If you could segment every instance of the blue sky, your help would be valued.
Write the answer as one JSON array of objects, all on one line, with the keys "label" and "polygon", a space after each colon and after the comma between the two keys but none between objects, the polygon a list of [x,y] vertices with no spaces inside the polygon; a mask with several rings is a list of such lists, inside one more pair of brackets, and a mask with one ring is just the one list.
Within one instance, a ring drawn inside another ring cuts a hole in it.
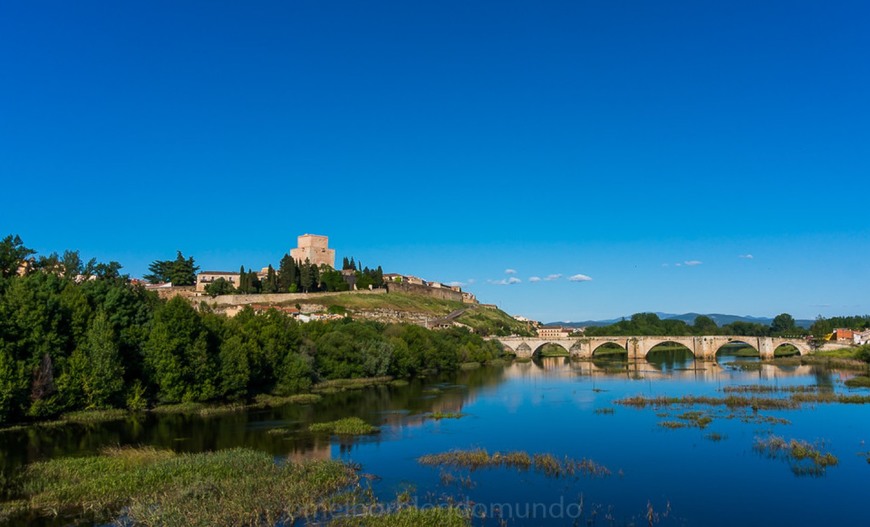
[{"label": "blue sky", "polygon": [[482,299],[515,313],[549,321],[615,317],[640,311],[717,312],[763,316],[787,311],[798,317],[870,313],[870,221],[865,210],[870,168],[870,5],[866,2],[741,1],[391,2],[290,1],[274,2],[11,2],[0,5],[0,233],[20,233],[26,244],[44,253],[73,247],[88,257],[119,261],[136,277],[155,259],[171,259],[178,248],[209,270],[276,264],[301,232],[327,234],[338,253],[392,271],[465,284]]}]

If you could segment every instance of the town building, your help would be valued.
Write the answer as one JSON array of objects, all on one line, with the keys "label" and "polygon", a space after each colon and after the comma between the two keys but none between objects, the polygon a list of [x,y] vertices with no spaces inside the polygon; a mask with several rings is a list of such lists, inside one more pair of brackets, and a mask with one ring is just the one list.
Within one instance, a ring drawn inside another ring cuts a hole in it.
[{"label": "town building", "polygon": [[870,330],[866,330],[861,332],[853,332],[853,341],[855,345],[862,345],[870,343]]},{"label": "town building", "polygon": [[573,329],[560,326],[543,326],[538,328],[537,329],[537,336],[544,338],[569,338]]},{"label": "town building", "polygon": [[854,336],[853,330],[848,328],[836,328],[833,333],[833,337],[832,340],[839,341],[847,340],[848,341],[852,341]]},{"label": "town building", "polygon": [[297,242],[298,246],[290,251],[290,256],[295,260],[303,263],[307,260],[308,262],[319,266],[326,265],[334,269],[335,267],[335,250],[328,248],[328,237],[319,235],[304,234],[298,237]]},{"label": "town building", "polygon": [[206,286],[212,283],[219,278],[222,278],[228,281],[234,287],[238,287],[240,282],[240,276],[239,272],[211,271],[203,271],[197,276],[196,291],[201,292],[205,290]]}]

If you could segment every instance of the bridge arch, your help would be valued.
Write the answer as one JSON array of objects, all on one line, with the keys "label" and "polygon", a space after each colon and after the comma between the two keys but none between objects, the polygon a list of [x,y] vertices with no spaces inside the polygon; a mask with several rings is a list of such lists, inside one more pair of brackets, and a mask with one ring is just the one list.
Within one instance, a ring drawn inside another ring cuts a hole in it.
[{"label": "bridge arch", "polygon": [[[772,338],[773,357],[782,357],[796,355],[804,355],[812,353],[812,349],[810,345],[806,340],[798,338],[787,339],[783,338]],[[787,353],[783,353],[780,348],[788,348],[793,351]]]},{"label": "bridge arch", "polygon": [[603,359],[601,358],[623,360],[628,359],[628,349],[617,341],[607,341],[605,342],[596,343],[595,347],[592,350],[592,358]]},{"label": "bridge arch", "polygon": [[722,358],[731,357],[731,360],[740,359],[750,359],[761,358],[761,351],[757,342],[757,338],[746,337],[746,339],[736,338],[729,338],[727,341],[717,345],[714,356],[717,362]]},{"label": "bridge arch", "polygon": [[570,356],[570,349],[566,348],[562,343],[558,342],[549,341],[545,341],[537,345],[535,349],[531,351],[531,356],[536,357],[542,357],[544,352],[547,351],[545,348],[557,348],[565,353],[560,352],[557,354],[548,354],[545,356]]},{"label": "bridge arch", "polygon": [[645,355],[646,361],[655,368],[663,370],[671,370],[681,368],[695,362],[697,358],[695,352],[684,342],[680,342],[684,339],[671,339],[665,338],[665,339],[650,346]]}]

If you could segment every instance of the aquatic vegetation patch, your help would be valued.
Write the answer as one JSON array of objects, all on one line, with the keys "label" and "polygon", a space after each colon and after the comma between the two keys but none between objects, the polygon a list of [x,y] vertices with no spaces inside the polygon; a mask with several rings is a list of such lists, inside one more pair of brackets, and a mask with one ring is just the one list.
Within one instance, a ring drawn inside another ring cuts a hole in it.
[{"label": "aquatic vegetation patch", "polygon": [[787,440],[779,436],[772,435],[766,438],[756,438],[754,449],[759,452],[772,458],[781,458],[788,461],[795,475],[823,476],[827,467],[838,465],[838,458],[829,452],[825,453],[821,451],[820,446],[811,444],[803,440],[793,439]]},{"label": "aquatic vegetation patch", "polygon": [[559,458],[550,454],[541,453],[530,455],[524,451],[496,452],[491,455],[484,449],[456,450],[439,454],[428,454],[417,459],[420,464],[428,466],[445,466],[466,469],[472,471],[485,468],[513,468],[521,470],[533,470],[541,473],[548,477],[571,477],[583,475],[604,477],[611,474],[610,470],[606,467],[588,459],[577,460],[567,457]]},{"label": "aquatic vegetation patch", "polygon": [[694,405],[725,406],[730,408],[747,407],[754,410],[765,409],[794,409],[800,407],[799,402],[792,399],[778,398],[751,397],[732,395],[724,397],[696,396],[690,395],[675,397],[668,397],[664,396],[652,397],[638,395],[615,400],[616,404],[640,408],[651,407],[660,407],[678,405],[690,406]]},{"label": "aquatic vegetation patch", "polygon": [[596,408],[593,413],[599,415],[612,415],[616,412],[615,411],[612,407],[606,407],[602,408]]},{"label": "aquatic vegetation patch", "polygon": [[360,418],[356,417],[350,417],[328,422],[316,423],[309,426],[308,431],[316,433],[325,433],[349,436],[374,434],[379,432],[379,428],[369,424]]},{"label": "aquatic vegetation patch", "polygon": [[724,393],[777,393],[781,392],[792,393],[810,393],[819,391],[819,387],[815,385],[804,385],[784,386],[764,385],[757,384],[755,385],[746,385],[728,386],[721,388]]},{"label": "aquatic vegetation patch", "polygon": [[45,515],[73,513],[96,515],[123,524],[172,527],[218,525],[259,526],[287,522],[321,512],[328,496],[356,482],[358,478],[355,467],[336,461],[324,460],[301,463],[275,464],[272,455],[245,449],[237,449],[195,454],[180,454],[147,447],[106,449],[98,456],[55,459],[30,465],[25,471],[23,487],[29,509]]},{"label": "aquatic vegetation patch", "polygon": [[716,432],[707,433],[704,437],[714,442],[718,442],[724,440],[727,436],[724,435]]},{"label": "aquatic vegetation patch", "polygon": [[688,428],[690,424],[680,421],[667,420],[658,423],[660,427],[672,429]]},{"label": "aquatic vegetation patch", "polygon": [[310,393],[297,394],[285,396],[279,396],[267,394],[262,394],[255,397],[254,403],[250,406],[253,408],[274,408],[284,406],[290,404],[298,404],[303,405],[310,404],[314,404],[318,402],[322,399],[321,395]]},{"label": "aquatic vegetation patch", "polygon": [[852,378],[845,381],[845,386],[852,388],[870,388],[870,377],[866,376],[856,376]]},{"label": "aquatic vegetation patch", "polygon": [[685,422],[689,425],[702,429],[706,428],[713,420],[711,416],[705,413],[697,411],[687,411],[677,416],[677,418]]}]

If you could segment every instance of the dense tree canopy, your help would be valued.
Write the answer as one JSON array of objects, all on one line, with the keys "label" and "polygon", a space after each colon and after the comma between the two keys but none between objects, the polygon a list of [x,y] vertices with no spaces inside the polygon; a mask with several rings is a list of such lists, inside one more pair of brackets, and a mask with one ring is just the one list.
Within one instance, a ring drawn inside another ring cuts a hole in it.
[{"label": "dense tree canopy", "polygon": [[[259,315],[248,307],[232,319],[212,313],[205,305],[197,309],[180,296],[166,302],[118,274],[119,264],[81,263],[78,253],[68,252],[62,257],[47,258],[22,277],[16,274],[21,260],[34,254],[16,237],[5,238],[6,265],[15,272],[0,278],[0,423],[55,416],[68,411],[92,408],[128,407],[138,409],[149,404],[247,399],[260,393],[289,394],[304,390],[322,380],[348,377],[413,375],[427,369],[449,370],[466,361],[483,361],[503,355],[501,345],[459,328],[435,333],[422,327],[351,321],[300,323],[276,309]],[[296,267],[284,260],[278,273],[267,273],[266,283],[280,283]],[[177,261],[194,263],[180,255]]]}]

